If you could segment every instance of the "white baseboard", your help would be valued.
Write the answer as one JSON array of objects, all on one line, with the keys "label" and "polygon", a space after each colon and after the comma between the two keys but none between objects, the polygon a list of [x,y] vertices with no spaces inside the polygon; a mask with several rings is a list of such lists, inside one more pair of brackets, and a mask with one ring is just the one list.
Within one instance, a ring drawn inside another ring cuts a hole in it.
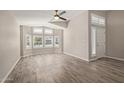
[{"label": "white baseboard", "polygon": [[17,63],[21,60],[22,57],[20,57],[14,64],[9,71],[5,76],[1,82],[2,83],[4,83],[7,78],[12,71],[15,67]]},{"label": "white baseboard", "polygon": [[90,62],[93,61],[97,60],[99,58],[93,58],[89,60]]},{"label": "white baseboard", "polygon": [[[117,60],[124,61],[124,59],[122,58],[115,57],[107,56],[102,56],[104,57],[113,59]],[[94,61],[100,58],[92,58],[94,59],[90,59],[90,61]]]},{"label": "white baseboard", "polygon": [[63,52],[64,54],[75,57],[85,61],[89,62],[89,60],[85,59],[82,58],[72,54],[65,52]]},{"label": "white baseboard", "polygon": [[59,53],[42,53],[36,54],[32,54],[21,56],[23,58],[33,56],[39,55],[52,54],[62,54],[63,52]]},{"label": "white baseboard", "polygon": [[32,56],[40,55],[42,54],[40,54],[31,54],[22,56],[20,57],[24,58]]},{"label": "white baseboard", "polygon": [[124,59],[123,58],[113,57],[109,56],[105,56],[105,57],[117,60],[124,61]]},{"label": "white baseboard", "polygon": [[107,57],[105,55],[101,57],[95,57],[90,59],[90,61],[94,61],[100,59],[98,58]]}]

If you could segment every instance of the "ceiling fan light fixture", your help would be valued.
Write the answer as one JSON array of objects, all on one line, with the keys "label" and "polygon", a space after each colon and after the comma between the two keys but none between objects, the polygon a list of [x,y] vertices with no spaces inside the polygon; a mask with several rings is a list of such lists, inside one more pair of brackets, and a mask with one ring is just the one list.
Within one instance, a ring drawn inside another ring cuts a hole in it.
[{"label": "ceiling fan light fixture", "polygon": [[57,20],[60,18],[58,16],[54,16],[54,19]]}]

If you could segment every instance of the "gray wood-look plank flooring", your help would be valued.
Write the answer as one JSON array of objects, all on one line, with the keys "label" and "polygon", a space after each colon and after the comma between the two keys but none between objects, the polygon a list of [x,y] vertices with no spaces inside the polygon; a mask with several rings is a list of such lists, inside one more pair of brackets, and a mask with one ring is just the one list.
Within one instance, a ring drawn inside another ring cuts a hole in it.
[{"label": "gray wood-look plank flooring", "polygon": [[118,82],[116,83],[124,82],[124,62],[107,58],[102,58],[93,62],[88,63],[88,62],[82,60],[74,57],[62,54],[46,54],[44,55],[39,55],[27,57],[20,60],[5,82],[6,83],[84,83],[103,83],[111,83]]}]

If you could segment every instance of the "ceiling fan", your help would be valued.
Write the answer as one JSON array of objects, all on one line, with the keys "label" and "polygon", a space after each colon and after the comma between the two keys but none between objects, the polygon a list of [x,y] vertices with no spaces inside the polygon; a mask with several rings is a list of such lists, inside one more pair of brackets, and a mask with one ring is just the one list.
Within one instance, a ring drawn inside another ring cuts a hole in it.
[{"label": "ceiling fan", "polygon": [[54,16],[53,14],[53,19],[52,19],[47,23],[49,23],[59,26],[66,28],[67,28],[68,24],[70,20],[62,17],[62,15],[66,13],[66,11],[59,12],[58,10],[54,10],[55,12]]},{"label": "ceiling fan", "polygon": [[59,19],[64,21],[68,20],[67,19],[60,16],[66,13],[66,11],[63,11],[59,13],[58,14],[58,10],[55,10],[54,20],[59,20]]}]

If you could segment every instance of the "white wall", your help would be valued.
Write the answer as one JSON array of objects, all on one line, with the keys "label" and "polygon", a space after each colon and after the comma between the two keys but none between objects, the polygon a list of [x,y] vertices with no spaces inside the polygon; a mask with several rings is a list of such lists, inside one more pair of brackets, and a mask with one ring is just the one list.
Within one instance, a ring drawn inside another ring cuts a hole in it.
[{"label": "white wall", "polygon": [[119,11],[112,10],[114,11],[109,11],[107,15],[107,56],[113,57],[122,58],[124,59],[124,40],[123,42],[124,38],[124,11],[121,11],[117,10]]},{"label": "white wall", "polygon": [[82,13],[75,17],[70,20],[68,27],[65,31],[64,29],[64,52],[78,57],[84,60],[89,61],[89,53],[88,48],[89,50],[88,34],[89,30],[88,32],[88,11],[82,11]]},{"label": "white wall", "polygon": [[7,11],[2,11],[1,9],[0,14],[0,82],[3,79],[10,70],[14,63],[19,59],[20,55],[20,37],[19,26],[16,21],[15,16],[9,12]]}]

